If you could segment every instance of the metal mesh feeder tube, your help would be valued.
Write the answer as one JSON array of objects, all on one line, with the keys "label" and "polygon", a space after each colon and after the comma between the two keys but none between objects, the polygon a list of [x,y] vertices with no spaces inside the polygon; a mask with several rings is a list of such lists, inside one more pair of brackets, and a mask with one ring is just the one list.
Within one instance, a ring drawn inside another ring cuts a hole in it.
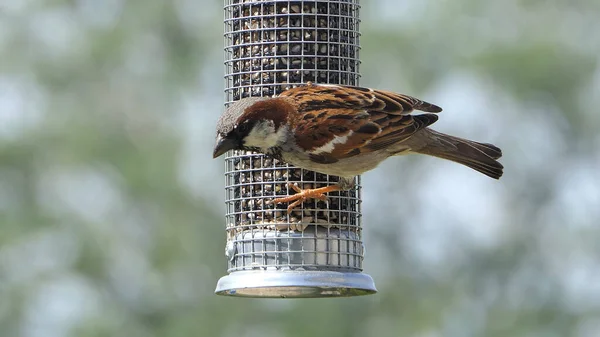
[{"label": "metal mesh feeder tube", "polygon": [[[288,214],[284,204],[274,205],[267,201],[295,192],[286,183],[294,183],[303,188],[318,188],[336,183],[338,178],[293,167],[268,156],[246,151],[231,151],[226,156],[226,255],[228,259],[228,274],[218,281],[216,294],[252,297],[327,297],[364,295],[376,292],[372,278],[362,272],[364,250],[360,217],[360,181],[357,177],[354,190],[328,193],[328,201],[307,201]],[[225,91],[227,104],[246,97],[276,95],[293,86],[307,82],[358,85],[359,73],[359,0],[295,1],[225,0]]]}]

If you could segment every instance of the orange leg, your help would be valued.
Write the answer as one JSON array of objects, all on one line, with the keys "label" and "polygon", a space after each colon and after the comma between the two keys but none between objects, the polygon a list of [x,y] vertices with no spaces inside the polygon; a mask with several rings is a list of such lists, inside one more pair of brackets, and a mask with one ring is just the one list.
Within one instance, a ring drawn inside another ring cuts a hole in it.
[{"label": "orange leg", "polygon": [[294,208],[303,202],[309,199],[317,199],[325,201],[328,199],[325,193],[336,191],[340,191],[341,187],[337,184],[319,188],[313,189],[301,189],[297,186],[291,183],[288,183],[288,186],[294,189],[297,193],[293,195],[286,197],[275,199],[269,202],[275,204],[293,202],[287,207],[287,213],[290,214]]}]

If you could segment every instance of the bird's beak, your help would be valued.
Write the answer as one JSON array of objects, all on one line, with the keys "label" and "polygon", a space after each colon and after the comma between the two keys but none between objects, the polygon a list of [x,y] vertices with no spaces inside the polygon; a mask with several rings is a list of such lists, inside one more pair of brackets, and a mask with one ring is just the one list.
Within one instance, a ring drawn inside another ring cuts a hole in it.
[{"label": "bird's beak", "polygon": [[237,141],[231,138],[224,138],[220,135],[218,135],[217,138],[216,143],[213,154],[213,158],[216,158],[222,155],[226,152],[230,150],[235,149],[238,147]]}]

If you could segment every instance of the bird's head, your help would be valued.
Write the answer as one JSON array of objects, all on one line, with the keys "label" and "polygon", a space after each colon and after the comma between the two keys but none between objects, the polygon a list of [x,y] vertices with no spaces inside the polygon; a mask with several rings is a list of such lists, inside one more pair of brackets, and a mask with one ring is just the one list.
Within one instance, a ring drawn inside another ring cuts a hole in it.
[{"label": "bird's head", "polygon": [[235,102],[229,105],[219,119],[217,125],[216,143],[213,154],[213,158],[217,158],[229,150],[251,149],[263,152],[270,148],[280,145],[286,138],[285,132],[289,114],[293,108],[286,100],[279,98],[255,97],[248,97]]}]

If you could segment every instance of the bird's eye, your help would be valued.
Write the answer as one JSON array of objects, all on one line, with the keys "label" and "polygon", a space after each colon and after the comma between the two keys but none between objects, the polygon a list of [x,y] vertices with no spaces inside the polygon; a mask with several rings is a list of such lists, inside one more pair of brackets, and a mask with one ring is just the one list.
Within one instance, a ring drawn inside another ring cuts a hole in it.
[{"label": "bird's eye", "polygon": [[237,127],[238,131],[238,132],[243,134],[247,132],[248,132],[249,128],[249,124],[247,123],[242,123]]}]

